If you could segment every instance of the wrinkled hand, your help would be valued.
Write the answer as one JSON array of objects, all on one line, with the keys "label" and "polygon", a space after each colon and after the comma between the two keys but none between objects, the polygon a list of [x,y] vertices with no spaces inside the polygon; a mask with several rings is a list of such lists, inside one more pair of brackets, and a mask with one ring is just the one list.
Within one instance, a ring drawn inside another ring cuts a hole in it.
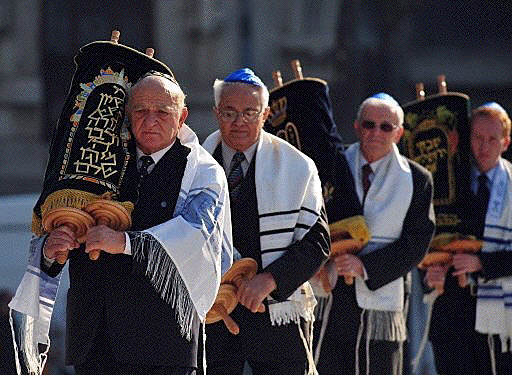
[{"label": "wrinkled hand", "polygon": [[256,274],[251,280],[243,280],[237,291],[237,298],[240,303],[254,313],[261,311],[260,307],[263,301],[277,286],[274,277],[267,272]]},{"label": "wrinkled hand", "polygon": [[426,272],[425,279],[424,277],[425,282],[429,288],[444,288],[445,281],[447,272],[450,266],[449,264],[445,265],[432,265],[427,267]]},{"label": "wrinkled hand", "polygon": [[94,250],[99,250],[114,254],[123,254],[125,247],[125,236],[124,232],[118,232],[104,225],[97,225],[89,229],[85,237],[85,252],[88,253]]},{"label": "wrinkled hand", "polygon": [[44,249],[44,254],[47,258],[52,259],[56,259],[61,257],[63,259],[67,259],[69,251],[75,248],[79,248],[79,243],[75,237],[75,233],[67,226],[61,226],[51,231],[47,238],[45,242]]},{"label": "wrinkled hand", "polygon": [[333,258],[336,265],[336,268],[338,275],[342,276],[357,277],[364,278],[364,267],[362,262],[358,256],[351,254],[342,254],[336,256]]},{"label": "wrinkled hand", "polygon": [[465,274],[479,271],[483,269],[483,266],[478,256],[473,254],[455,254],[453,257],[453,265],[455,269],[453,273],[454,276],[464,275]]}]

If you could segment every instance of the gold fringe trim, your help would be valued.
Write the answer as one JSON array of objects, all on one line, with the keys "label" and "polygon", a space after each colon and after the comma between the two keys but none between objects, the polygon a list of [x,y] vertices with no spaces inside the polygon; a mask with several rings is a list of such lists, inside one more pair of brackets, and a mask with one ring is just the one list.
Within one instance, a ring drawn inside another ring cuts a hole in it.
[{"label": "gold fringe trim", "polygon": [[[58,208],[69,207],[81,210],[89,204],[98,200],[113,200],[113,194],[109,192],[99,195],[75,189],[63,189],[54,192],[47,196],[41,207],[41,218],[34,213],[32,219],[32,232],[39,236],[46,234],[42,222],[42,218],[46,217],[49,213]],[[124,202],[116,202],[118,203],[127,210],[128,214],[131,214],[134,208],[134,204],[128,200]]]}]

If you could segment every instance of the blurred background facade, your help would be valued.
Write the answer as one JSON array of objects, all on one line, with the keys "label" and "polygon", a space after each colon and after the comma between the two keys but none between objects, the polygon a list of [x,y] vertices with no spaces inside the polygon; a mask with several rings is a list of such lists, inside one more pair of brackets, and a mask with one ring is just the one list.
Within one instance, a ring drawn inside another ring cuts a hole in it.
[{"label": "blurred background facade", "polygon": [[[26,211],[20,211],[17,216],[26,215],[26,226],[22,217],[14,221],[0,220],[0,232],[7,233],[1,245],[2,263],[6,265],[0,278],[0,286],[13,292],[22,275],[27,246],[31,207],[41,189],[52,132],[58,120],[74,70],[73,57],[81,46],[97,40],[110,40],[111,30],[121,31],[120,42],[143,52],[147,46],[155,49],[155,57],[170,66],[185,91],[190,112],[187,122],[203,140],[216,127],[212,113],[213,97],[211,88],[215,78],[222,78],[238,67],[251,67],[273,89],[272,71],[281,70],[284,82],[293,78],[289,61],[300,58],[304,76],[322,78],[328,82],[337,126],[345,142],[354,142],[352,125],[358,104],[370,94],[386,90],[402,104],[415,99],[415,83],[424,82],[427,96],[437,92],[437,75],[445,73],[449,91],[458,91],[469,95],[474,106],[490,101],[498,101],[511,113],[512,107],[512,1],[444,0],[390,0],[374,1],[352,0],[140,0],[136,2],[90,0],[86,2],[75,0],[0,0],[0,195],[33,194],[24,196]],[[8,202],[0,215],[10,215],[17,208]],[[13,239],[14,232],[21,234]]]},{"label": "blurred background facade", "polygon": [[512,109],[512,21],[512,1],[446,0],[384,0],[380,1],[304,0],[141,0],[137,2],[89,0],[86,6],[83,1],[0,0],[0,180],[0,195],[39,191],[46,164],[48,146],[74,71],[73,57],[81,46],[96,40],[109,40],[112,29],[121,30],[120,42],[141,51],[153,46],[156,57],[171,67],[187,94],[190,113],[188,123],[203,138],[215,127],[211,110],[213,103],[211,86],[215,78],[222,78],[234,69],[245,66],[252,67],[272,89],[272,71],[281,70],[285,81],[293,78],[289,64],[292,59],[301,59],[304,75],[325,79],[330,85],[334,113],[340,133],[347,142],[353,141],[352,124],[358,104],[367,95],[380,91],[387,91],[402,103],[415,99],[415,83],[424,82],[428,95],[437,92],[436,76],[445,73],[449,90],[467,93],[475,106],[491,99],[498,101],[508,110]]}]

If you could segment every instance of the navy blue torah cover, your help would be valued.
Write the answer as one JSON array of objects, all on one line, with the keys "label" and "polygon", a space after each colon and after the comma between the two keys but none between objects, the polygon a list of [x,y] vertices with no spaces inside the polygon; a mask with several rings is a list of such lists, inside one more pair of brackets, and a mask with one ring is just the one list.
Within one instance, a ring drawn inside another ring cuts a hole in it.
[{"label": "navy blue torah cover", "polygon": [[469,119],[470,113],[470,98],[463,93],[449,92],[445,94],[437,94],[407,103],[403,107],[405,116],[404,123],[405,130],[399,146],[403,154],[422,165],[432,173],[434,182],[434,204],[437,232],[458,232],[463,220],[460,211],[461,207],[465,204],[462,192],[469,192],[470,154],[471,156]]},{"label": "navy blue torah cover", "polygon": [[[49,159],[45,173],[42,192],[34,208],[32,226],[33,232],[40,235],[45,233],[42,223],[42,216],[58,207],[73,207],[81,210],[92,198],[106,196],[114,200],[119,198],[129,163],[133,162],[128,151],[128,145],[130,134],[124,123],[126,98],[129,87],[150,70],[173,76],[171,70],[163,63],[145,54],[124,45],[110,42],[96,41],[82,47],[74,59],[76,67],[65,103],[53,135],[49,151]],[[129,199],[123,204],[131,212],[135,198],[135,194],[123,194]]]}]

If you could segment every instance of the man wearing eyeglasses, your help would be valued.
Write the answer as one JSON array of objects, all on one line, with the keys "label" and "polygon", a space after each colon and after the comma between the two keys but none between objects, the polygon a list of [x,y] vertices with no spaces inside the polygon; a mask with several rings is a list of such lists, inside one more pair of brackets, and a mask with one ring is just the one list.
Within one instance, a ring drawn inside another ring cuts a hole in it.
[{"label": "man wearing eyeglasses", "polygon": [[322,330],[317,331],[316,341],[320,341],[318,365],[319,374],[402,374],[403,358],[403,343],[406,338],[406,309],[408,273],[417,265],[426,252],[434,230],[433,183],[431,174],[421,166],[399,154],[396,144],[403,133],[403,111],[398,103],[389,95],[381,93],[362,101],[353,127],[360,142],[352,144],[337,159],[337,179],[328,216],[339,218],[363,215],[371,235],[370,241],[357,253],[336,256],[332,261],[338,276],[356,277],[353,285],[348,285],[339,277],[332,294],[333,300],[328,319],[323,321],[325,333],[319,334]]},{"label": "man wearing eyeglasses", "polygon": [[[329,252],[329,236],[325,216],[320,182],[315,164],[311,159],[283,140],[265,132],[262,128],[270,110],[268,106],[269,95],[266,85],[249,69],[241,69],[214,83],[215,108],[214,113],[220,129],[209,136],[203,145],[226,170],[230,194],[234,245],[239,257],[249,257],[257,260],[259,271],[252,279],[243,281],[237,292],[239,303],[231,315],[241,329],[237,336],[230,334],[222,322],[207,325],[206,354],[207,374],[242,374],[246,360],[254,374],[303,374],[314,370],[310,347],[310,330],[305,323],[312,323],[315,300],[308,279],[315,273]],[[265,311],[260,312],[263,304]]]}]

